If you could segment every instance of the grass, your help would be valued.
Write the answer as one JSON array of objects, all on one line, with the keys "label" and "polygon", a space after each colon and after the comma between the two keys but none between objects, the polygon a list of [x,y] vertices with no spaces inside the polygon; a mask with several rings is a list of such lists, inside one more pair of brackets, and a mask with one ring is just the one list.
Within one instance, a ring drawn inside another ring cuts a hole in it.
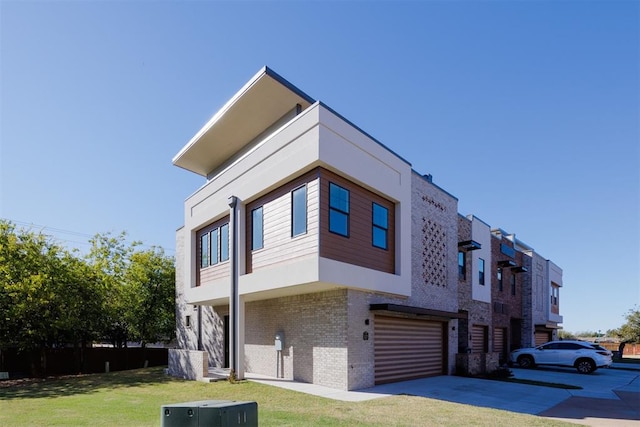
[{"label": "grass", "polygon": [[224,381],[210,384],[176,379],[164,375],[161,367],[137,370],[48,380],[34,383],[7,387],[0,382],[0,426],[115,426],[160,426],[160,407],[164,404],[203,400],[222,400],[257,401],[260,426],[408,426],[421,425],[444,426],[493,426],[498,425],[521,426],[563,426],[572,425],[545,418],[412,396],[395,396],[364,402],[342,402],[246,381],[233,384]]}]

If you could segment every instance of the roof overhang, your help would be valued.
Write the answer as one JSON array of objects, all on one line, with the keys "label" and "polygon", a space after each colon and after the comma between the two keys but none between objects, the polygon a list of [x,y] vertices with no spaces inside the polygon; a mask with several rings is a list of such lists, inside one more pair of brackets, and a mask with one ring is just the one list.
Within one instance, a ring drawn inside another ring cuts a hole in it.
[{"label": "roof overhang", "polygon": [[264,67],[241,89],[229,100],[181,150],[173,159],[173,164],[180,167],[206,177],[211,172],[224,163],[278,120],[300,105],[303,111],[316,101],[267,67]]},{"label": "roof overhang", "polygon": [[400,314],[405,315],[412,315],[416,317],[421,317],[434,320],[447,321],[453,319],[463,319],[468,317],[467,313],[456,312],[452,312],[428,309],[420,307],[407,306],[395,304],[381,303],[383,304],[370,304],[370,310],[381,314],[398,315]]}]

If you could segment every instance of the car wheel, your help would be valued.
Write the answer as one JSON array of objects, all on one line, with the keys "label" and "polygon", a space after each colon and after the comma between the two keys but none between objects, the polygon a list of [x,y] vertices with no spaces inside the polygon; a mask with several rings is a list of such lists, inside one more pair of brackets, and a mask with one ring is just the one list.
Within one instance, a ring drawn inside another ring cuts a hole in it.
[{"label": "car wheel", "polygon": [[575,366],[578,372],[582,374],[588,374],[593,372],[596,368],[595,364],[592,360],[588,359],[580,359],[576,362]]},{"label": "car wheel", "polygon": [[517,360],[520,367],[525,369],[529,368],[533,368],[535,366],[534,362],[533,357],[532,357],[528,355],[522,355],[524,356],[520,356]]}]

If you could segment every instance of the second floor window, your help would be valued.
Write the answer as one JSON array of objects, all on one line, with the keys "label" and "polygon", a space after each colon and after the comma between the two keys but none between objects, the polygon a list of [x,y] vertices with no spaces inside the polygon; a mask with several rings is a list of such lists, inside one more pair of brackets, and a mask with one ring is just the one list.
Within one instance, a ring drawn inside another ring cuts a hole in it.
[{"label": "second floor window", "polygon": [[221,226],[220,229],[220,261],[225,261],[229,260],[229,223]]},{"label": "second floor window", "polygon": [[205,234],[201,236],[200,249],[200,258],[201,262],[200,265],[201,267],[205,267],[209,266],[210,261],[209,244],[209,234]]},{"label": "second floor window", "polygon": [[498,290],[502,292],[503,290],[503,282],[502,269],[500,268],[498,268],[497,273],[498,286]]},{"label": "second floor window", "polygon": [[478,259],[479,263],[478,267],[479,277],[479,284],[481,285],[485,285],[485,263],[484,259],[480,258]]},{"label": "second floor window", "polygon": [[559,287],[555,285],[552,285],[551,290],[551,305],[554,306],[558,306],[559,291]]},{"label": "second floor window", "polygon": [[215,265],[222,261],[225,261],[229,259],[229,224],[227,223],[210,231],[200,237],[200,266],[202,269],[211,265]]},{"label": "second floor window", "polygon": [[346,237],[349,237],[349,191],[344,188],[332,183],[329,183],[329,231]]},{"label": "second floor window", "polygon": [[307,187],[304,186],[292,191],[292,237],[307,233]]},{"label": "second floor window", "polygon": [[459,276],[462,280],[466,278],[466,261],[465,252],[459,250],[458,255],[458,270]]},{"label": "second floor window", "polygon": [[264,231],[263,210],[263,206],[252,210],[252,250],[262,249],[264,244]]},{"label": "second floor window", "polygon": [[514,274],[512,274],[510,279],[511,295],[516,295],[516,275]]},{"label": "second floor window", "polygon": [[387,249],[388,247],[387,237],[388,233],[388,215],[389,217],[388,209],[376,203],[373,203],[372,208],[372,242],[373,246],[383,249]]}]

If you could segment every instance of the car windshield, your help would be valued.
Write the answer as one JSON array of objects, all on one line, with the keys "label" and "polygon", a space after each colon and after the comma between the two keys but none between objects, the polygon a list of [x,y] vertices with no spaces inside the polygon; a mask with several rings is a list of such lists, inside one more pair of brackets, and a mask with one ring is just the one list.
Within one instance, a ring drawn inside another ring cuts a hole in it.
[{"label": "car windshield", "polygon": [[607,349],[601,346],[596,344],[592,344],[592,347],[597,350],[609,351]]}]

